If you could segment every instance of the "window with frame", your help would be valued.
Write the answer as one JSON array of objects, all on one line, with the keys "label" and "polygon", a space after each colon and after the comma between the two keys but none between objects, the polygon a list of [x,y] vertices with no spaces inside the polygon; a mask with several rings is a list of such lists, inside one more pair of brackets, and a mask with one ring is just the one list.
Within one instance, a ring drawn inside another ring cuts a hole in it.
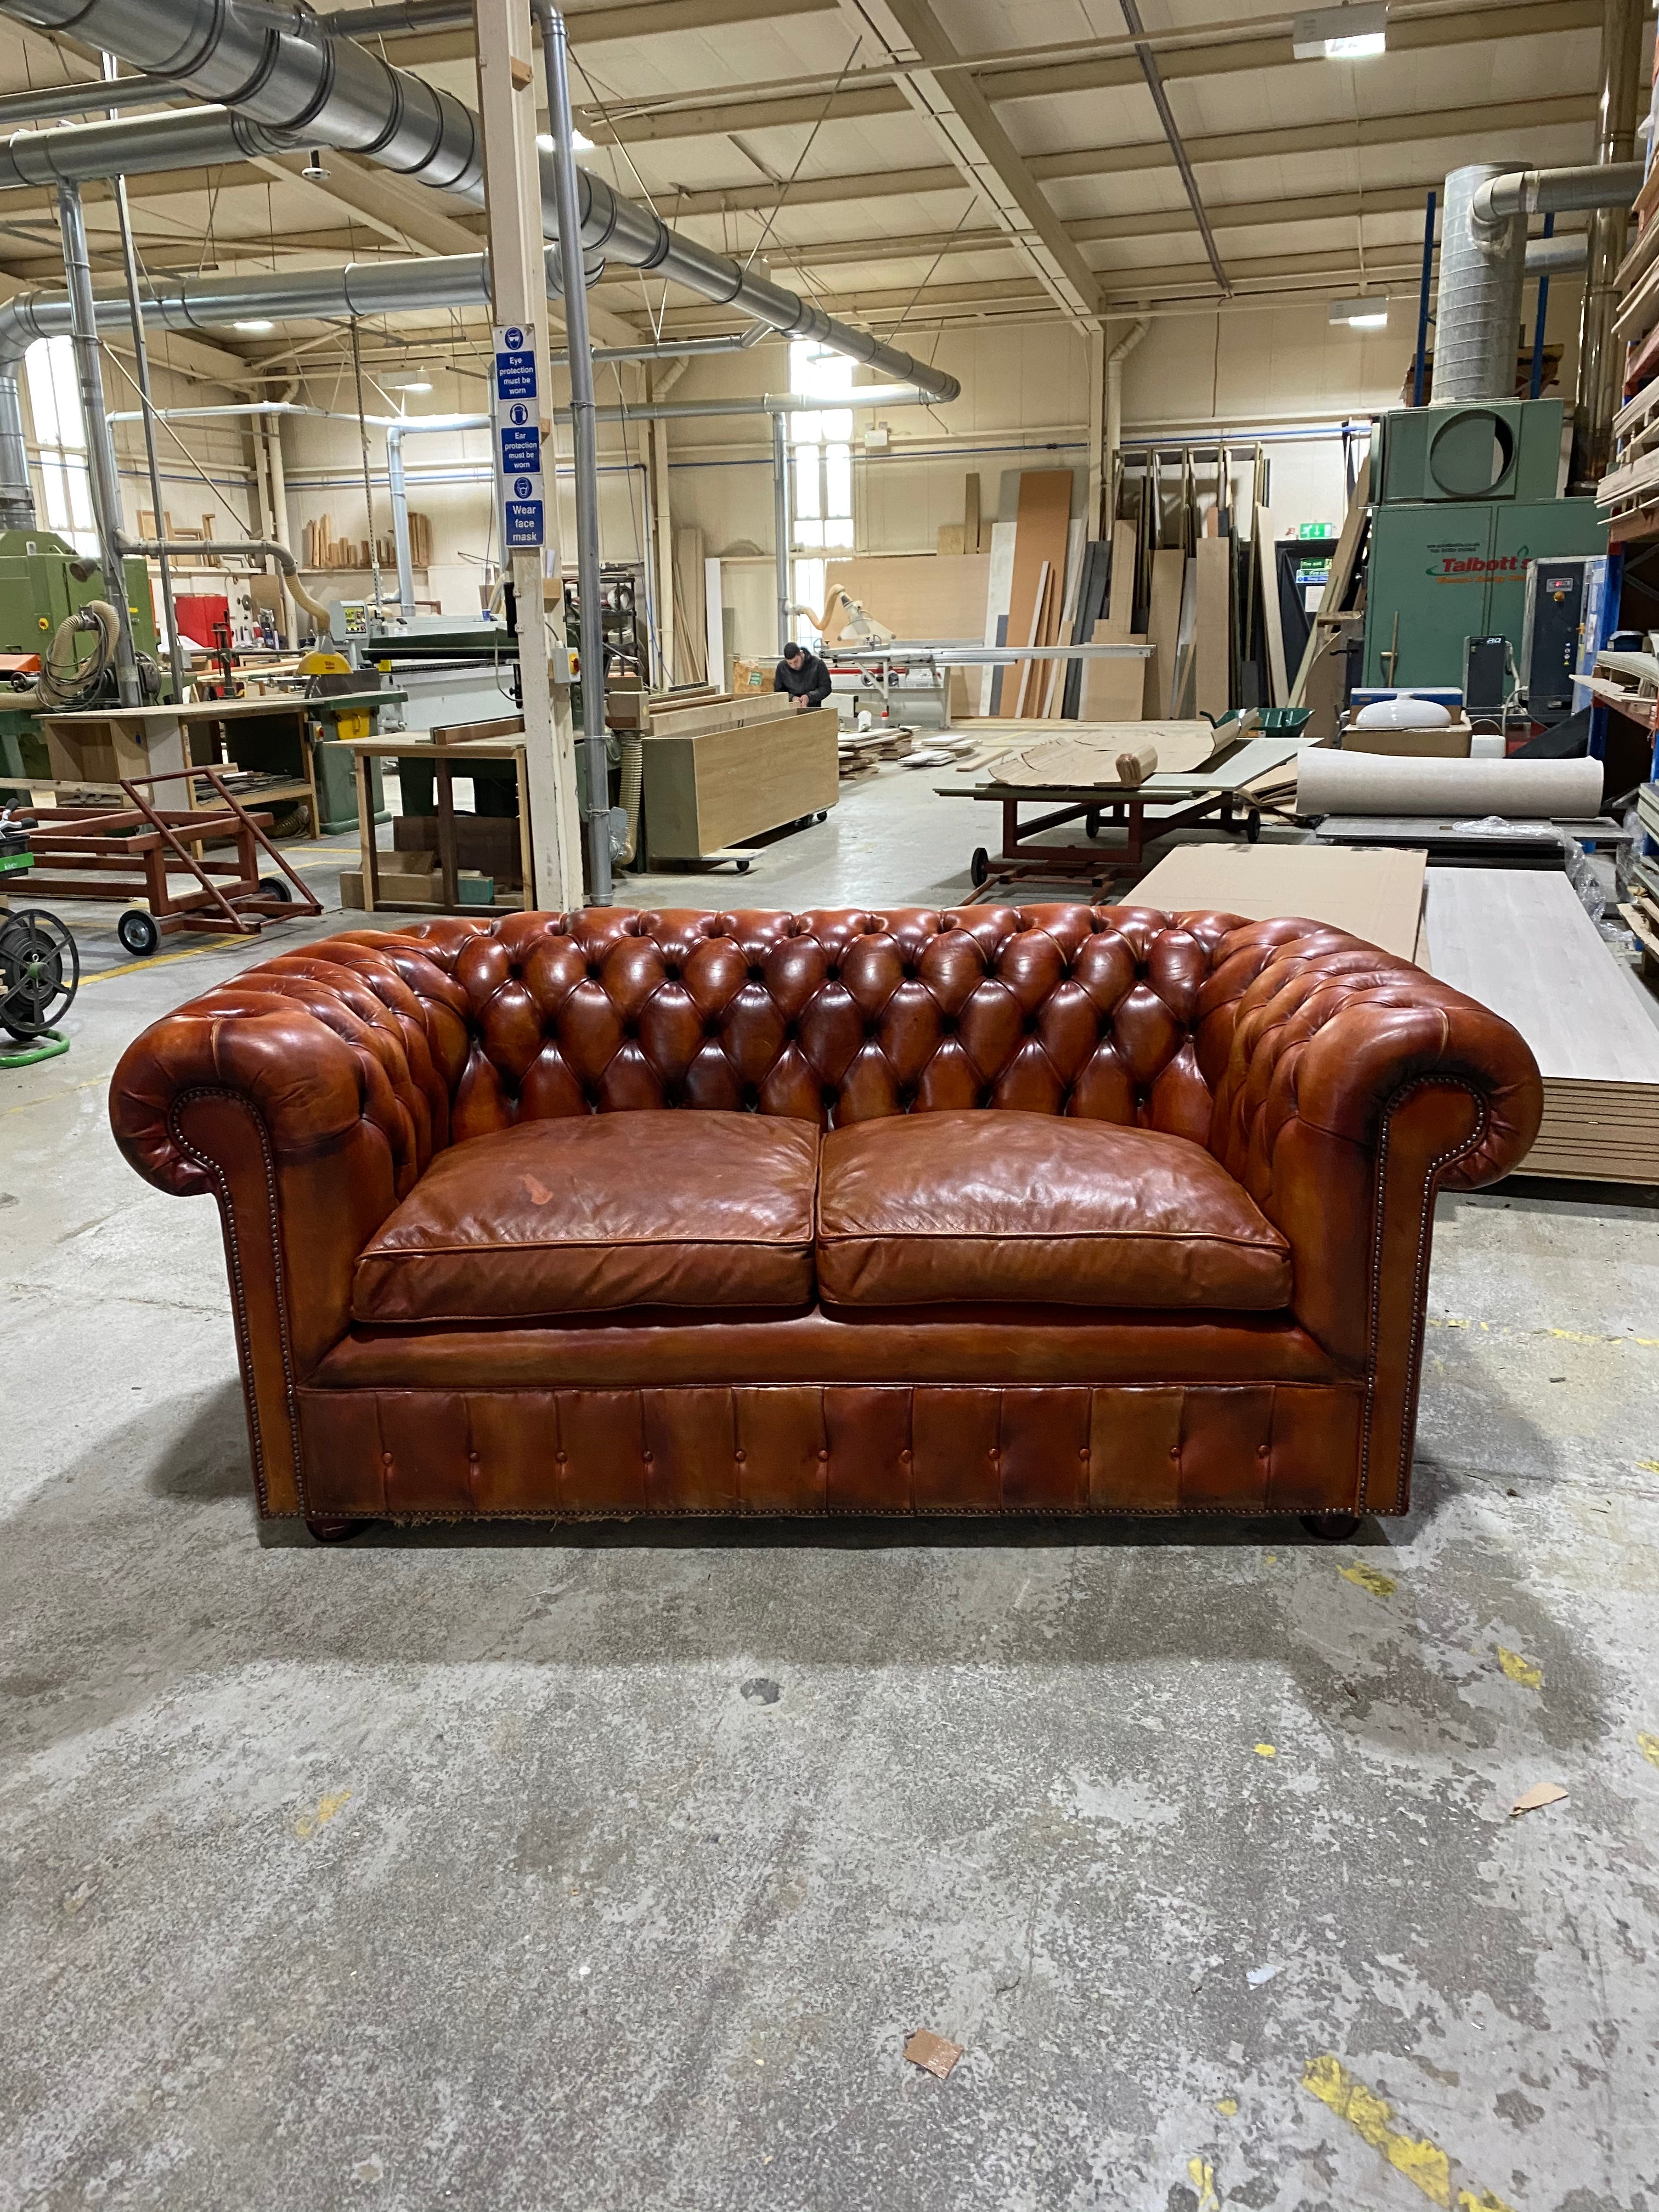
[{"label": "window with frame", "polygon": [[40,509],[46,525],[83,553],[96,555],[100,550],[93,513],[85,422],[80,399],[72,338],[64,335],[34,342],[24,356],[42,493]]},{"label": "window with frame", "polygon": [[[789,415],[786,433],[790,458],[792,574],[795,603],[816,610],[821,609],[825,592],[823,554],[852,550],[854,541],[852,462],[853,361],[812,341],[799,341],[790,348],[790,389],[823,404]],[[803,618],[798,628],[814,643],[823,642],[816,623]]]}]

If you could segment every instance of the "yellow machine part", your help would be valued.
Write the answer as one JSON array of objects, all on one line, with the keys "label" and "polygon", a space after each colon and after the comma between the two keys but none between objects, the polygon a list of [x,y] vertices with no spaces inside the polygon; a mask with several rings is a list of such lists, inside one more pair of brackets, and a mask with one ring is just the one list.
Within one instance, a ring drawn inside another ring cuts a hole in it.
[{"label": "yellow machine part", "polygon": [[296,672],[304,677],[348,674],[351,672],[349,662],[342,654],[319,651],[303,657],[298,663]]}]

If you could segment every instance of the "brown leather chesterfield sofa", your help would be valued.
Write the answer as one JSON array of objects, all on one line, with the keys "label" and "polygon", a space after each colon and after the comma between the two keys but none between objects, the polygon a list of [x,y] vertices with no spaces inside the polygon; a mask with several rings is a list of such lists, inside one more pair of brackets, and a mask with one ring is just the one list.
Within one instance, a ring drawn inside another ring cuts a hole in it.
[{"label": "brown leather chesterfield sofa", "polygon": [[1247,1512],[1322,1516],[1326,1534],[1407,1507],[1435,1192],[1483,1185],[1518,1164],[1537,1132],[1541,1086],[1526,1044],[1504,1021],[1401,960],[1318,924],[1072,905],[960,911],[535,914],[342,934],[247,970],[155,1024],[125,1054],[112,1085],[112,1127],[129,1161],[161,1189],[216,1196],[222,1218],[259,1509],[336,1536],[374,1516]]}]

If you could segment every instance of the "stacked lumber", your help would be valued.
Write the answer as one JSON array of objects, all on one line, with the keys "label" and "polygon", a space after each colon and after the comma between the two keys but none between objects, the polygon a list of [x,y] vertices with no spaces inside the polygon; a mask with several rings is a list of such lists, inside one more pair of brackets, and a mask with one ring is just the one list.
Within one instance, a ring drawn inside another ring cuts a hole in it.
[{"label": "stacked lumber", "polygon": [[[303,526],[303,566],[311,570],[368,571],[374,564],[369,541],[335,538],[331,514],[325,513]],[[420,568],[431,565],[432,532],[429,517],[412,509],[409,516],[411,564]],[[376,536],[374,555],[383,568],[396,569],[396,545],[392,536]]]},{"label": "stacked lumber", "polygon": [[842,781],[853,781],[874,774],[880,763],[904,759],[915,749],[915,733],[910,726],[902,725],[878,725],[866,732],[841,730],[837,742]]},{"label": "stacked lumber", "polygon": [[[1651,165],[1632,208],[1638,228],[1613,280],[1619,298],[1613,325],[1613,337],[1625,343],[1624,404],[1614,419],[1613,465],[1596,488],[1596,504],[1610,519],[1610,544],[1618,544],[1626,535],[1647,536],[1659,504],[1659,169]],[[1659,106],[1659,59],[1656,56],[1649,119]]]},{"label": "stacked lumber", "polygon": [[1544,1082],[1543,1127],[1524,1170],[1534,1175],[1648,1184],[1659,1183],[1659,1025],[1650,994],[1597,932],[1565,874],[1543,871],[1440,868],[1428,876],[1427,935],[1432,972],[1511,1021],[1534,1052]]}]

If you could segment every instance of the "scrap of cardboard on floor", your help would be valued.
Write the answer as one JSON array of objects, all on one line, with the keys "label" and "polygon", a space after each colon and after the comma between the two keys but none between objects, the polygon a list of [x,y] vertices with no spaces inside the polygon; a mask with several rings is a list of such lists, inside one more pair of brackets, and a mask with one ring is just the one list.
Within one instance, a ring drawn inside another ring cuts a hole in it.
[{"label": "scrap of cardboard on floor", "polygon": [[1510,1818],[1566,1799],[1569,1794],[1563,1785],[1549,1783],[1540,1783],[1530,1787],[1516,1800],[1510,1810]]},{"label": "scrap of cardboard on floor", "polygon": [[946,2079],[964,2054],[963,2048],[927,2029],[914,2031],[903,2045],[903,2056],[907,2060],[943,2081]]}]

